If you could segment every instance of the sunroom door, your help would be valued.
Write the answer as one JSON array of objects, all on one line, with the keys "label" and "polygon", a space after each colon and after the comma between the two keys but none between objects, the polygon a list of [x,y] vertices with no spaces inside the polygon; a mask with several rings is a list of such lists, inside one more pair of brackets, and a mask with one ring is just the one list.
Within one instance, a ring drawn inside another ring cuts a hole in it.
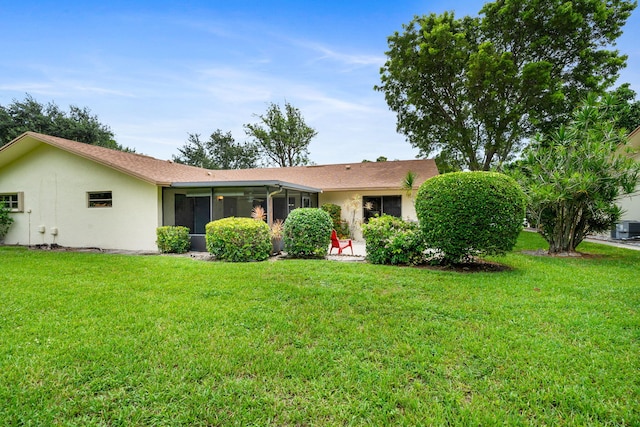
[{"label": "sunroom door", "polygon": [[211,196],[183,194],[175,194],[175,224],[188,227],[191,235],[191,250],[206,251],[205,238],[205,227],[207,223],[211,221]]}]

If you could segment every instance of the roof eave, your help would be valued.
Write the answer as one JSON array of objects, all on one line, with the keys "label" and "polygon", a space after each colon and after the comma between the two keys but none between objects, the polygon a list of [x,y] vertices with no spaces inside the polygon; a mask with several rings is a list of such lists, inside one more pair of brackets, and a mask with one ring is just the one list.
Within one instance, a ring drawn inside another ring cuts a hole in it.
[{"label": "roof eave", "polygon": [[[26,132],[7,144],[8,145],[12,145],[16,143],[20,140],[26,137],[29,137],[42,143],[49,145],[91,161],[118,171],[151,184],[161,186],[167,186],[171,183],[167,182],[158,181],[152,178],[118,166],[104,160],[99,157],[84,153],[80,151],[70,150],[68,148],[53,141],[40,138],[35,132]],[[7,145],[1,148],[4,149]]]},{"label": "roof eave", "polygon": [[[324,188],[323,191],[326,192],[356,192],[361,191],[359,192],[370,191],[405,191],[399,186],[392,187],[368,187],[346,188]],[[413,189],[417,191],[418,187],[415,187]]]},{"label": "roof eave", "polygon": [[280,187],[287,189],[317,193],[322,193],[323,189],[301,185],[284,181],[276,180],[243,180],[239,181],[208,181],[186,182],[174,182],[170,184],[171,187],[176,188],[212,187],[244,187],[257,186]]}]

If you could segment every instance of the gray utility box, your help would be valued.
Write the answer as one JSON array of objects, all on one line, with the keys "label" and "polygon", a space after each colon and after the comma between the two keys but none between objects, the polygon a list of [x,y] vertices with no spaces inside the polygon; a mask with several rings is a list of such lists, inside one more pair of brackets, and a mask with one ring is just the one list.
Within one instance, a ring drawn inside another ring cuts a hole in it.
[{"label": "gray utility box", "polygon": [[621,221],[614,226],[611,231],[611,237],[615,239],[628,239],[633,238],[640,237],[640,221]]}]

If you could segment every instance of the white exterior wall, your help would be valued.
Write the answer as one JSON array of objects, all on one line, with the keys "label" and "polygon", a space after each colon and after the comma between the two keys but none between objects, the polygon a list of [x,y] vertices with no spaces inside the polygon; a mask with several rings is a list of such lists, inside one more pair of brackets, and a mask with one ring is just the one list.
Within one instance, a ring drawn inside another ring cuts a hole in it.
[{"label": "white exterior wall", "polygon": [[[157,251],[156,241],[156,228],[161,224],[160,189],[156,186],[56,148],[43,144],[0,171],[0,193],[24,192],[24,212],[11,214],[14,221],[5,239],[5,244],[32,245],[53,243],[69,247],[94,247],[109,249]],[[113,207],[88,208],[88,192],[99,192],[112,191]],[[57,228],[57,236],[51,233]]]},{"label": "white exterior wall", "polygon": [[[636,192],[630,196],[626,196],[622,197],[618,204],[621,206],[624,211],[622,216],[622,220],[633,220],[640,221],[640,185],[636,187]],[[633,156],[635,160],[640,162],[640,154],[635,154],[637,155]]]},{"label": "white exterior wall", "polygon": [[633,220],[640,221],[640,195],[636,194],[631,196],[624,196],[618,203],[624,211],[621,220]]},{"label": "white exterior wall", "polygon": [[[624,211],[622,216],[622,220],[633,220],[640,221],[640,185],[638,185],[634,194],[629,196],[625,196],[620,199],[619,204]],[[636,151],[631,157],[638,162],[640,162],[640,126],[634,131],[632,132],[629,138],[629,146]]]},{"label": "white exterior wall", "polygon": [[[402,218],[406,220],[417,221],[413,198],[408,197],[404,190],[399,189],[397,190],[383,190],[379,191],[375,190],[359,191],[324,192],[319,195],[319,207],[328,202],[342,207],[342,218],[348,223],[353,234],[353,238],[357,240],[362,240],[361,226],[363,219],[363,215],[362,196],[384,196],[401,195],[401,201]],[[351,224],[355,224],[355,227],[351,227]],[[354,198],[358,202],[354,203]],[[413,194],[417,193],[417,189]]]}]

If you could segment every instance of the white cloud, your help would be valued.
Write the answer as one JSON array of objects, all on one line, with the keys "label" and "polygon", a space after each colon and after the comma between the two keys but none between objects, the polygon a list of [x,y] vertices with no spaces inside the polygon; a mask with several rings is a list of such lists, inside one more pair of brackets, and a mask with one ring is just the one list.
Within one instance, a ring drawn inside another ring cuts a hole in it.
[{"label": "white cloud", "polygon": [[367,66],[374,66],[377,68],[381,66],[386,60],[385,56],[381,55],[351,54],[341,53],[318,44],[307,44],[306,46],[322,54],[323,55],[316,59],[320,60],[327,59],[343,63],[348,65]]}]

